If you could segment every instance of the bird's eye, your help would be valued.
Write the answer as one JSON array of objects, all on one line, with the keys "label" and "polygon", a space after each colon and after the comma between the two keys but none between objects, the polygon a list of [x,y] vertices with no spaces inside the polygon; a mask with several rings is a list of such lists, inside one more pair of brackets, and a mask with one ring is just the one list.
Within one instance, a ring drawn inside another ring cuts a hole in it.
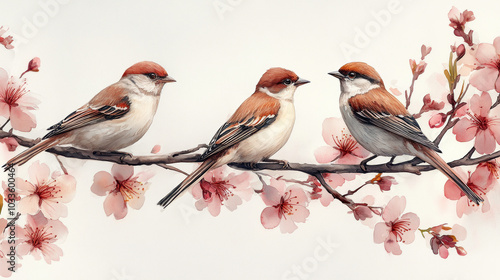
[{"label": "bird's eye", "polygon": [[149,74],[145,74],[151,79],[156,79],[157,77],[158,76],[154,73],[147,73]]},{"label": "bird's eye", "polygon": [[356,73],[354,72],[349,72],[348,75],[349,78],[352,79],[356,78]]},{"label": "bird's eye", "polygon": [[285,79],[281,82],[286,85],[290,85],[292,82],[292,80],[290,79]]}]

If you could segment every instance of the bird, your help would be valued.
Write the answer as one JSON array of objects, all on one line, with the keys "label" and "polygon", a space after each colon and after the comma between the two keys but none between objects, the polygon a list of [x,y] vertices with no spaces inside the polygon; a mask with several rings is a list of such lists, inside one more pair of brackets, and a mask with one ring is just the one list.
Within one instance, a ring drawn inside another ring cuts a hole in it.
[{"label": "bird", "polygon": [[366,172],[366,163],[378,156],[391,156],[390,165],[396,156],[409,155],[417,157],[439,170],[457,185],[467,196],[473,202],[478,205],[483,199],[466,185],[444,160],[439,155],[440,149],[424,135],[418,123],[399,100],[386,90],[383,80],[377,71],[371,66],[363,62],[351,62],[342,66],[339,70],[328,73],[340,80],[341,93],[339,99],[339,103],[341,114],[350,132],[360,145],[375,155],[361,162],[361,168]]},{"label": "bird", "polygon": [[7,170],[14,166],[19,166],[25,163],[38,154],[54,146],[69,144],[84,149],[95,151],[115,151],[129,146],[138,141],[150,127],[158,107],[161,92],[166,83],[175,82],[175,79],[168,75],[165,69],[157,63],[150,61],[143,61],[130,66],[123,74],[119,81],[105,88],[98,93],[86,104],[74,111],[58,123],[48,128],[49,132],[44,136],[40,142],[9,160],[3,167]]},{"label": "bird", "polygon": [[297,87],[310,82],[298,77],[293,71],[277,67],[268,69],[263,75],[256,86],[255,92],[242,103],[226,123],[221,126],[210,141],[207,148],[200,158],[202,162],[200,166],[186,178],[168,194],[157,203],[165,208],[187,189],[201,180],[204,175],[208,171],[232,162],[255,163],[261,161],[276,161],[269,158],[283,147],[290,137],[295,120],[294,94]]}]

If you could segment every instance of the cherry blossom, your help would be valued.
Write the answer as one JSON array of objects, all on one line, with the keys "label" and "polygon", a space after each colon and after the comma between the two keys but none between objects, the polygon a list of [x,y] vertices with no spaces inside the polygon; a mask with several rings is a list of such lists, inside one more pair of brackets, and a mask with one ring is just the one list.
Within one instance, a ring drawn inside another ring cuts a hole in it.
[{"label": "cherry blossom", "polygon": [[500,165],[498,161],[498,159],[493,159],[493,160],[485,162],[479,163],[476,169],[475,173],[479,174],[478,175],[487,177],[487,181],[486,183],[491,189],[499,185],[498,181],[500,173],[499,174],[500,169]]},{"label": "cherry blossom", "polygon": [[413,242],[415,238],[415,232],[418,228],[420,221],[419,217],[415,214],[410,212],[406,213],[401,216],[406,206],[406,200],[404,196],[400,197],[397,196],[392,198],[382,212],[382,217],[384,221],[376,224],[374,230],[374,242],[378,244],[383,243],[386,251],[395,255],[400,255],[402,252],[399,245],[399,242],[409,244]]},{"label": "cherry blossom", "polygon": [[306,208],[308,204],[308,199],[302,188],[298,185],[292,185],[286,188],[286,183],[283,181],[271,179],[270,185],[264,184],[261,196],[264,202],[268,206],[261,212],[261,224],[267,229],[271,229],[280,225],[280,229],[282,233],[291,233],[298,228],[295,223],[300,222],[304,223],[309,215],[309,210]]},{"label": "cherry blossom", "polygon": [[323,126],[323,131],[322,133],[324,141],[330,146],[325,146],[318,148],[315,152],[316,160],[320,163],[326,163],[335,162],[341,164],[358,164],[369,155],[369,152],[360,145],[349,132],[343,121],[339,118],[332,118],[324,119]]},{"label": "cherry blossom", "polygon": [[143,206],[145,198],[144,195],[150,184],[148,181],[154,174],[146,172],[141,172],[134,176],[134,168],[131,166],[113,164],[111,171],[111,173],[102,170],[94,175],[94,181],[91,187],[92,192],[100,196],[107,196],[103,204],[105,212],[107,216],[114,215],[115,219],[122,219],[127,215],[129,206],[137,210]]},{"label": "cherry blossom", "polygon": [[475,17],[472,11],[465,10],[464,12],[460,12],[454,5],[450,11],[449,10],[448,17],[451,23],[448,25],[454,29],[454,34],[459,37],[463,38],[465,42],[471,45],[473,44],[472,39],[472,35],[473,31],[471,29],[467,34],[465,31],[465,26],[467,22],[474,21]]},{"label": "cherry blossom", "polygon": [[431,52],[432,48],[433,47],[428,47],[424,45],[422,45],[421,48],[421,60],[424,60],[427,55]]},{"label": "cherry blossom", "polygon": [[14,48],[12,44],[13,40],[13,37],[11,36],[3,37],[3,35],[7,30],[2,27],[4,26],[0,26],[0,44],[4,46],[7,49],[12,49]]},{"label": "cherry blossom", "polygon": [[470,79],[470,84],[482,91],[488,91],[494,89],[500,93],[500,37],[495,37],[493,44],[483,43],[479,44],[476,51],[475,56],[477,63],[478,69],[472,73]]},{"label": "cherry blossom", "polygon": [[69,202],[73,199],[76,189],[76,181],[74,177],[70,175],[62,175],[52,178],[50,175],[50,168],[45,164],[41,164],[37,161],[30,166],[28,170],[31,182],[16,177],[16,185],[18,192],[22,197],[18,205],[20,213],[33,215],[41,211],[45,217],[55,220],[67,216],[67,206],[64,204]]},{"label": "cherry blossom", "polygon": [[[467,254],[466,250],[462,247],[457,245],[458,241],[464,241],[467,234],[465,228],[457,224],[455,224],[452,228],[445,225],[446,224],[442,224],[425,230],[419,230],[423,233],[426,232],[432,235],[432,237],[430,240],[431,249],[435,255],[439,255],[441,258],[446,259],[449,255],[448,248],[455,248],[458,255],[463,256]],[[446,232],[451,231],[451,234],[441,234],[441,232]]]},{"label": "cherry blossom", "polygon": [[462,142],[468,142],[475,138],[474,146],[479,154],[485,154],[491,153],[494,151],[496,146],[495,142],[500,144],[500,118],[498,117],[498,106],[490,110],[492,104],[492,100],[490,96],[487,92],[483,92],[480,96],[476,94],[470,99],[470,109],[466,117],[461,118],[459,122],[453,127],[453,132],[456,136],[457,141]]},{"label": "cherry blossom", "polygon": [[382,173],[378,173],[374,178],[367,182],[367,183],[376,184],[378,185],[381,191],[388,191],[390,190],[392,185],[398,184],[394,177],[392,176],[382,176],[381,177]]},{"label": "cherry blossom", "polygon": [[24,229],[24,236],[20,237],[24,240],[17,247],[17,254],[21,257],[30,254],[37,260],[39,260],[43,257],[45,261],[49,264],[53,261],[59,261],[61,256],[63,255],[62,249],[54,243],[57,241],[63,241],[68,233],[67,228],[58,220],[50,220],[44,217],[41,212],[34,216],[30,215],[27,216],[27,223]]},{"label": "cherry blossom", "polygon": [[438,128],[442,127],[445,123],[447,116],[446,114],[442,113],[436,113],[438,114],[434,114],[429,120],[429,126],[432,128]]},{"label": "cherry blossom", "polygon": [[155,154],[159,153],[161,149],[161,145],[157,145],[159,144],[156,145],[152,148],[151,153]]},{"label": "cherry blossom", "polygon": [[213,216],[219,215],[222,205],[225,205],[230,211],[234,211],[237,207],[237,206],[242,204],[242,199],[249,201],[255,191],[250,186],[250,173],[244,172],[238,175],[234,173],[226,174],[226,167],[223,166],[207,172],[200,182],[193,186],[192,193],[197,202],[195,204],[196,208],[200,211],[207,207],[209,212]]},{"label": "cherry blossom", "polygon": [[457,214],[460,218],[465,214],[467,215],[481,208],[482,212],[486,212],[490,210],[490,205],[488,199],[486,195],[495,185],[489,185],[488,182],[489,178],[487,174],[481,170],[479,171],[475,171],[471,174],[469,171],[468,176],[461,168],[457,167],[454,169],[458,176],[462,178],[472,190],[483,198],[484,202],[479,206],[474,203],[470,200],[467,197],[453,181],[449,180],[445,183],[444,189],[444,193],[445,197],[451,200],[456,200],[457,202],[456,210]]},{"label": "cherry blossom", "polygon": [[41,62],[40,58],[36,57],[30,61],[28,65],[28,69],[24,72],[21,74],[20,78],[25,74],[29,72],[38,72],[41,64]]},{"label": "cherry blossom", "polygon": [[39,101],[35,98],[31,96],[26,88],[26,84],[25,80],[18,81],[12,77],[9,80],[7,72],[4,69],[0,68],[0,116],[10,120],[12,128],[24,132],[29,132],[32,128],[36,127],[36,123],[35,116],[30,111],[34,110],[38,108]]},{"label": "cherry blossom", "polygon": [[414,77],[412,78],[415,80],[417,80],[420,75],[423,74],[426,68],[427,64],[425,61],[420,61],[419,64],[416,64],[416,61],[412,59],[409,60],[410,67]]}]

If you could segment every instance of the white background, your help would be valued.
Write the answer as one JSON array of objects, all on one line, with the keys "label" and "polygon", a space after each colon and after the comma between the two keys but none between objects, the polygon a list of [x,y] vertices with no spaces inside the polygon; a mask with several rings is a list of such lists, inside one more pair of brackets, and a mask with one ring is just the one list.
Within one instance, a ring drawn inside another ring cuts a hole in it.
[{"label": "white background", "polygon": [[[452,6],[473,11],[477,19],[469,25],[475,32],[475,42],[491,42],[499,34],[498,23],[499,3],[474,1],[354,1],[247,1],[243,0],[171,1],[12,1],[1,0],[0,5],[0,25],[9,26],[18,43],[13,51],[0,50],[0,66],[14,75],[19,75],[32,57],[39,56],[42,62],[40,72],[27,74],[29,87],[42,101],[37,112],[37,129],[23,135],[34,138],[43,136],[46,129],[83,104],[104,87],[118,80],[126,68],[139,61],[151,60],[163,65],[178,82],[165,86],[157,115],[148,133],[125,151],[146,156],[155,144],[160,144],[164,153],[190,148],[209,141],[216,130],[246,97],[253,92],[256,83],[268,68],[278,66],[290,69],[312,82],[298,89],[295,98],[297,119],[293,134],[287,144],[275,157],[293,162],[315,163],[314,150],[324,144],[321,134],[321,123],[326,117],[339,116],[338,105],[339,85],[337,80],[326,74],[353,60],[367,62],[377,69],[388,87],[396,87],[403,91],[409,87],[411,75],[407,59],[420,59],[420,45],[425,44],[434,48],[427,59],[428,71],[417,81],[412,110],[420,108],[423,95],[430,92],[439,98],[446,88],[436,85],[434,73],[441,74],[449,56],[450,44],[463,41],[453,36],[447,15]],[[109,171],[112,164],[66,160],[66,164],[78,181],[76,197],[69,205],[69,216],[61,220],[69,229],[68,239],[60,245],[65,253],[61,260],[50,265],[26,255],[13,279],[363,279],[469,279],[474,278],[497,279],[498,267],[500,195],[498,189],[488,194],[493,207],[488,214],[475,214],[459,219],[455,213],[455,203],[443,197],[444,176],[437,172],[426,173],[419,177],[408,174],[395,174],[399,183],[391,192],[382,194],[376,187],[367,188],[355,198],[359,200],[367,194],[376,195],[378,205],[384,205],[393,195],[406,195],[407,210],[420,215],[422,228],[444,223],[460,224],[468,230],[467,239],[461,243],[469,254],[460,258],[453,249],[446,261],[432,254],[428,243],[418,235],[412,245],[402,245],[403,254],[399,256],[387,255],[382,244],[373,244],[373,230],[354,220],[345,207],[336,201],[325,209],[316,201],[311,202],[309,219],[292,234],[280,234],[279,229],[265,230],[260,223],[260,214],[265,205],[257,195],[233,212],[224,209],[216,219],[206,211],[197,212],[190,194],[184,196],[163,212],[155,203],[183,179],[182,175],[155,167],[156,174],[141,211],[130,210],[125,219],[119,221],[105,216],[102,205],[104,199],[90,192],[93,174],[101,170]],[[453,135],[447,135],[442,142],[443,157],[448,160],[459,158],[472,143],[457,145]],[[42,154],[36,158],[56,170],[59,166],[52,155]],[[428,127],[426,114],[419,122],[430,139],[439,133]],[[365,175],[341,190],[353,189],[373,175]],[[305,179],[301,173],[282,173],[291,178]],[[194,164],[177,165],[188,172],[194,169]],[[27,165],[20,169],[18,176],[27,178]],[[341,47],[350,45],[354,53],[348,55]],[[230,7],[225,11],[216,10],[217,5]],[[324,242],[335,243],[332,247],[324,248]]]}]

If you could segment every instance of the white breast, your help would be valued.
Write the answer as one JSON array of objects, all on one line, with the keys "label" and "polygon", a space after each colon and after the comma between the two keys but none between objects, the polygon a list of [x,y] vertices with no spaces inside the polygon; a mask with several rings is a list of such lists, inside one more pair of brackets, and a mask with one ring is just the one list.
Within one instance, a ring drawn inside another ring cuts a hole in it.
[{"label": "white breast", "polygon": [[289,100],[280,100],[280,109],[274,122],[267,127],[262,129],[250,137],[243,141],[233,150],[220,161],[224,164],[230,162],[257,162],[270,157],[285,145],[291,134],[295,120],[295,110],[293,102]]},{"label": "white breast", "polygon": [[123,117],[118,119],[106,121],[75,130],[64,144],[71,144],[85,149],[100,150],[118,150],[131,145],[139,140],[147,131],[151,124],[157,109],[159,101],[159,96],[139,94],[132,94],[130,97],[131,104],[130,111]]}]

